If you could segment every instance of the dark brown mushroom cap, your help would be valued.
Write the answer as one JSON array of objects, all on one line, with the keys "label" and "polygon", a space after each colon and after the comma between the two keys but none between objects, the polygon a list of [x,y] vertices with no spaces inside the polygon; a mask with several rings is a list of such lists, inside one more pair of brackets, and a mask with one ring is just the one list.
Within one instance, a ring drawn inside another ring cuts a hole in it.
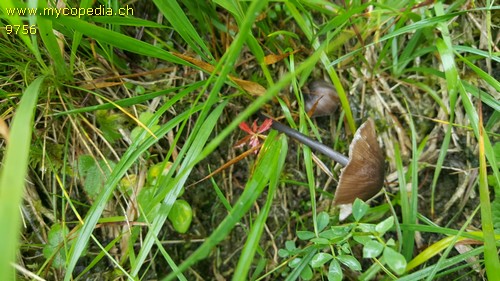
[{"label": "dark brown mushroom cap", "polygon": [[313,110],[312,117],[331,115],[337,110],[339,103],[339,99],[338,95],[333,86],[329,83],[325,81],[321,80],[316,80],[309,84],[307,94],[305,98],[305,108],[307,112]]},{"label": "dark brown mushroom cap", "polygon": [[369,199],[379,192],[383,185],[384,181],[384,157],[380,148],[376,135],[374,121],[370,118],[357,130],[355,134],[349,150],[349,162],[343,169],[341,173],[338,186],[335,195],[334,203],[335,205],[352,203],[357,197],[365,201]]}]

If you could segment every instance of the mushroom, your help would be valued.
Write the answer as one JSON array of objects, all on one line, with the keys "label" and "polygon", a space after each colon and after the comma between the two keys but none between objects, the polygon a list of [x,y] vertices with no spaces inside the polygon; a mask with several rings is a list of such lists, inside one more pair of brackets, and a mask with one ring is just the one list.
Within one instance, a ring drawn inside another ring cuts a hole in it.
[{"label": "mushroom", "polygon": [[329,147],[321,143],[310,138],[295,130],[274,120],[271,127],[308,146],[312,149],[325,155],[343,166],[335,194],[334,203],[335,205],[352,203],[357,197],[365,201],[369,199],[379,192],[384,182],[384,157],[377,141],[374,122],[370,117],[356,132],[349,148],[349,158],[335,151]]},{"label": "mushroom", "polygon": [[339,98],[335,90],[331,84],[325,81],[321,80],[317,80],[310,83],[304,91],[306,93],[305,98],[305,108],[307,112],[312,112],[311,116],[314,117],[331,115],[335,112],[338,107],[339,103]]},{"label": "mushroom", "polygon": [[357,197],[365,201],[369,199],[379,192],[383,185],[384,181],[384,158],[377,139],[374,122],[370,117],[356,132],[349,148],[349,160],[341,172],[337,189],[335,193],[334,205],[352,203]]}]

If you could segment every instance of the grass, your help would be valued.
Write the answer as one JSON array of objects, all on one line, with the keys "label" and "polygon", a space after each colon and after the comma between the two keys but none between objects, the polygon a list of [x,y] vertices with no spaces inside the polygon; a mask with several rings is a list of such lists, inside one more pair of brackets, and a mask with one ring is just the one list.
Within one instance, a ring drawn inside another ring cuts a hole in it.
[{"label": "grass", "polygon": [[[81,16],[19,15],[10,9],[38,6],[39,11],[53,6],[51,2],[7,0],[0,3],[0,101],[0,225],[6,230],[0,234],[5,254],[0,259],[0,280],[41,280],[175,280],[342,280],[499,279],[500,262],[498,256],[500,220],[499,126],[500,110],[498,7],[491,2],[417,2],[239,1],[141,1],[137,2],[67,1],[66,8],[132,8],[133,15]],[[339,210],[331,206],[340,168],[327,159],[271,130],[256,147],[235,147],[245,133],[237,127],[242,122],[252,123],[260,109],[346,154],[354,131],[368,116],[375,119],[380,143],[386,154],[386,183],[383,193],[366,204],[357,200],[348,219],[339,220]],[[339,96],[342,109],[331,117],[309,118],[305,111],[302,89],[315,78],[331,81]],[[23,26],[34,28],[37,34],[22,34]],[[211,179],[197,182],[216,170]]]}]

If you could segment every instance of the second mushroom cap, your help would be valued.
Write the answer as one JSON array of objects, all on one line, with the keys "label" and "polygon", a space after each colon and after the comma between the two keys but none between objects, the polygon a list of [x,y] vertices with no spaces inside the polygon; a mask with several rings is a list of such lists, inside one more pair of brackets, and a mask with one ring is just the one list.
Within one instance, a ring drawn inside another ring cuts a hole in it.
[{"label": "second mushroom cap", "polygon": [[332,115],[337,109],[340,101],[338,96],[332,84],[322,80],[317,80],[312,82],[308,85],[308,89],[305,101],[305,108],[307,112],[312,111],[312,116],[314,117]]}]

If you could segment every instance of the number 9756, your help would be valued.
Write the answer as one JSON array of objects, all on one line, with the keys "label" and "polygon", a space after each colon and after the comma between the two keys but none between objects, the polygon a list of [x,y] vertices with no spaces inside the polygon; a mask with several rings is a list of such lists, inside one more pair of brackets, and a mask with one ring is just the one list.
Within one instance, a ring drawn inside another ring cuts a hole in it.
[{"label": "number 9756", "polygon": [[6,25],[5,27],[7,34],[18,34],[20,33],[26,35],[35,35],[37,30],[35,25]]}]

